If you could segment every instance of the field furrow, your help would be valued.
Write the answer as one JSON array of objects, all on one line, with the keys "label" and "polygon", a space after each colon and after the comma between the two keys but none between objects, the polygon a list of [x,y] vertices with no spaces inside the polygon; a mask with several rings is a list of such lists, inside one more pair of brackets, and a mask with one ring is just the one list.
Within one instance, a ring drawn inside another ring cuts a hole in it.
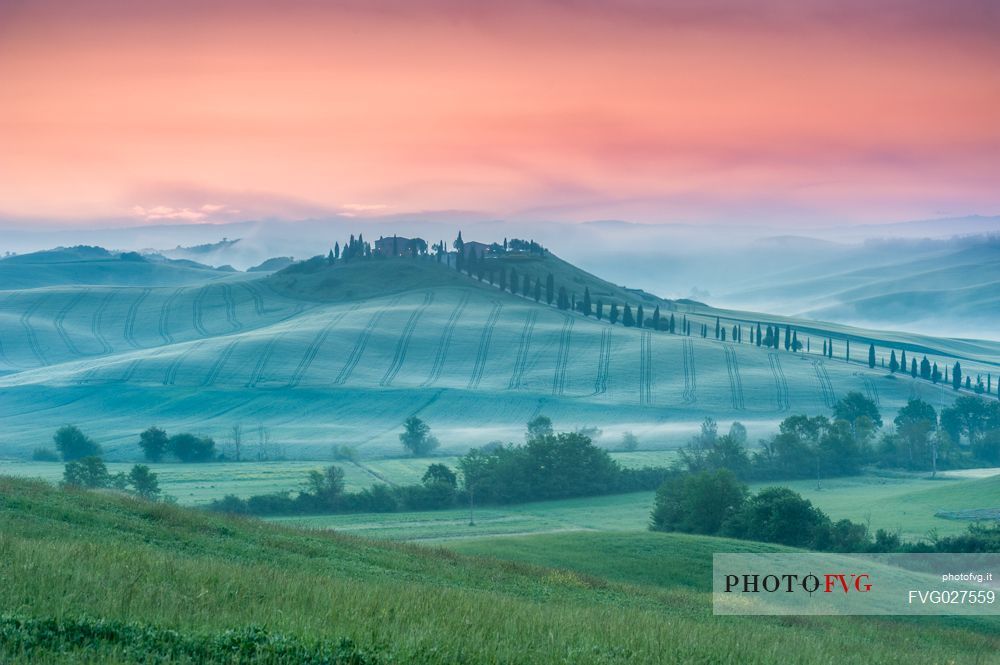
[{"label": "field furrow", "polygon": [[43,366],[48,364],[46,357],[38,341],[36,333],[30,321],[31,317],[40,307],[45,301],[47,297],[43,296],[36,299],[22,314],[20,318],[21,325],[24,330],[29,347],[32,353],[38,361]]},{"label": "field furrow", "polygon": [[695,368],[694,345],[693,341],[685,338],[682,342],[682,360],[684,379],[684,389],[682,395],[682,402],[686,405],[690,405],[697,402],[697,397],[696,390],[697,386]]},{"label": "field furrow", "polygon": [[138,312],[141,305],[151,292],[151,288],[143,288],[138,296],[130,305],[126,315],[124,326],[124,339],[134,348],[141,348],[136,340],[135,335],[135,325]]},{"label": "field furrow", "polygon": [[224,283],[220,285],[225,306],[227,321],[233,331],[238,331],[242,329],[242,325],[237,318],[236,303],[233,294],[232,287],[228,284]]},{"label": "field furrow", "polygon": [[114,349],[103,334],[102,330],[104,317],[112,299],[120,289],[113,289],[103,298],[92,319],[91,330],[94,337],[102,347],[101,354],[106,355],[112,353]]},{"label": "field furrow", "polygon": [[289,387],[294,387],[298,386],[305,374],[316,357],[320,349],[332,330],[348,313],[356,311],[360,307],[360,303],[357,303],[349,310],[338,313],[320,330],[306,349],[294,372],[287,385]]},{"label": "field furrow", "polygon": [[787,381],[780,363],[780,359],[778,354],[772,352],[768,354],[769,365],[775,382],[776,398],[776,407],[779,412],[787,412],[790,408],[790,401]]},{"label": "field furrow", "polygon": [[412,312],[406,323],[395,348],[393,360],[379,384],[383,387],[389,387],[403,366],[412,335],[420,318],[434,300],[434,293],[427,291],[424,296],[422,304]]},{"label": "field furrow", "polygon": [[238,337],[228,344],[210,369],[202,383],[203,386],[211,386],[215,384],[218,377],[223,368],[232,355],[239,342]]},{"label": "field furrow", "polygon": [[822,393],[824,404],[831,409],[836,403],[836,396],[827,370],[823,360],[813,360],[812,365]]},{"label": "field furrow", "polygon": [[276,345],[283,335],[274,333],[269,339],[263,350],[258,357],[250,376],[245,386],[249,388],[256,387],[263,377],[266,365],[273,353]]},{"label": "field furrow", "polygon": [[182,287],[177,289],[166,299],[161,307],[158,323],[158,333],[165,344],[172,344],[174,339],[169,330],[169,316],[172,305],[176,302],[186,289]]},{"label": "field furrow", "polygon": [[647,330],[642,330],[640,337],[640,364],[639,375],[640,383],[639,392],[641,405],[648,406],[652,404],[652,371],[651,332]]},{"label": "field furrow", "polygon": [[597,373],[595,381],[594,395],[603,395],[607,393],[609,385],[611,354],[611,327],[606,327],[602,331]]},{"label": "field furrow", "polygon": [[205,301],[209,292],[210,286],[204,286],[200,288],[192,302],[192,319],[194,328],[201,337],[208,337],[210,332],[205,328],[203,317],[205,306]]},{"label": "field furrow", "polygon": [[177,374],[179,369],[186,360],[205,343],[204,339],[190,344],[188,348],[178,355],[168,367],[163,379],[163,385],[174,385],[176,380]]},{"label": "field furrow", "polygon": [[70,352],[75,356],[81,356],[83,354],[73,341],[65,327],[65,320],[70,311],[89,293],[89,289],[83,289],[70,299],[65,306],[61,308],[54,320],[54,325],[57,333]]},{"label": "field furrow", "polygon": [[334,381],[334,385],[343,385],[348,380],[360,361],[369,342],[373,331],[377,328],[383,316],[394,308],[401,297],[397,296],[385,307],[379,309],[373,313],[364,329],[356,341],[354,346],[347,360]]},{"label": "field furrow", "polygon": [[422,387],[427,387],[433,384],[440,378],[457,323],[460,319],[464,310],[468,303],[469,297],[467,293],[464,293],[456,306],[453,310],[443,331],[436,349],[435,355],[431,370],[427,378],[422,385]]},{"label": "field furrow", "polygon": [[477,389],[482,379],[493,333],[503,307],[502,303],[498,301],[494,301],[493,307],[481,334],[473,369],[468,386],[469,389]]},{"label": "field furrow", "polygon": [[514,367],[511,377],[508,383],[508,389],[516,390],[522,385],[523,377],[527,362],[531,338],[537,318],[537,310],[533,309],[529,311],[519,338],[517,355],[515,360]]},{"label": "field furrow", "polygon": [[731,393],[732,407],[735,410],[744,410],[745,406],[745,400],[736,351],[734,347],[730,344],[723,345]]},{"label": "field furrow", "polygon": [[264,303],[263,296],[259,288],[254,284],[247,282],[241,282],[241,286],[250,294],[253,303],[255,314],[259,317],[264,315]]}]

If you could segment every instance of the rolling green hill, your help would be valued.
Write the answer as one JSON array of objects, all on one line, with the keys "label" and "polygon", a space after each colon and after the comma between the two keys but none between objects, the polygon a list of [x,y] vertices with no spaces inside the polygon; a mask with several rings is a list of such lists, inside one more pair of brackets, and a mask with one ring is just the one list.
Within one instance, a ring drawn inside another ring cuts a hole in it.
[{"label": "rolling green hill", "polygon": [[388,544],[221,517],[115,495],[57,490],[45,484],[0,477],[0,650],[4,662],[242,662],[301,663],[327,655],[327,662],[711,663],[828,663],[878,663],[996,662],[1000,646],[994,621],[901,621],[831,617],[769,618],[713,617],[704,579],[709,553],[722,550],[773,551],[774,547],[707,538],[661,534],[577,535],[508,541],[491,550],[479,544],[454,546],[474,557],[443,550]]},{"label": "rolling green hill", "polygon": [[[878,340],[880,333],[794,320],[812,353],[793,353],[750,345],[612,325],[505,292],[430,260],[387,259],[342,263],[306,272],[292,268],[265,278],[211,271],[211,279],[179,286],[90,284],[81,272],[71,285],[8,289],[0,293],[0,455],[25,455],[67,421],[80,425],[106,447],[112,459],[135,458],[137,433],[154,422],[171,431],[191,430],[223,441],[234,424],[250,433],[260,431],[288,457],[326,457],[332,444],[354,444],[367,459],[400,453],[397,435],[405,418],[416,414],[430,424],[448,455],[491,440],[520,438],[524,423],[538,413],[548,414],[560,428],[598,426],[607,445],[616,445],[623,431],[634,430],[646,448],[670,447],[686,439],[705,416],[745,422],[752,437],[765,434],[790,412],[822,413],[849,390],[863,391],[889,412],[915,395],[942,406],[954,398],[951,390],[842,359],[841,343],[835,344],[837,359],[825,359],[817,352],[826,334]],[[510,256],[498,264],[539,278],[549,273],[579,296],[585,286],[596,300],[644,305],[648,317],[657,303],[664,315],[690,316],[696,329],[722,316],[722,326],[786,320],[669,301],[611,285],[554,257]],[[894,335],[892,344],[922,349],[944,365],[959,356],[968,369],[989,370],[994,349],[992,344]],[[854,361],[863,358],[866,348],[855,342]]]}]

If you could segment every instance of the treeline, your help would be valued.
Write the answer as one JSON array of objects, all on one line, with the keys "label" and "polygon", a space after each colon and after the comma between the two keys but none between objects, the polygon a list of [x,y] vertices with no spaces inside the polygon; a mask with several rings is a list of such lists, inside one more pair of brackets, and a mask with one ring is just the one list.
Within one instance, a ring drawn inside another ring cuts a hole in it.
[{"label": "treeline", "polygon": [[760,446],[752,451],[748,449],[746,429],[739,423],[733,423],[728,433],[720,435],[716,421],[707,418],[698,434],[679,453],[678,469],[692,473],[726,469],[745,480],[779,480],[857,475],[865,465],[935,472],[940,469],[1000,464],[1000,403],[973,396],[962,396],[939,413],[931,404],[914,398],[898,410],[890,426],[886,426],[877,405],[861,393],[851,392],[835,404],[831,416],[790,415],[781,422],[777,433],[760,441]]},{"label": "treeline", "polygon": [[781,487],[765,488],[754,494],[728,469],[690,473],[679,473],[667,479],[657,492],[650,526],[651,530],[723,536],[830,552],[952,552],[973,553],[1000,552],[1000,524],[986,525],[972,524],[964,534],[918,542],[901,541],[900,534],[878,529],[873,535],[867,525],[845,519],[834,522],[826,514],[793,490]]},{"label": "treeline", "polygon": [[647,467],[640,469],[623,468],[582,432],[554,433],[549,418],[540,415],[530,423],[525,444],[491,445],[468,452],[456,463],[462,478],[444,464],[430,464],[420,484],[396,486],[377,484],[357,492],[344,491],[344,471],[336,465],[310,473],[304,490],[254,496],[244,499],[231,495],[212,503],[208,509],[229,513],[258,515],[379,512],[445,509],[476,504],[496,505],[656,489],[671,472],[668,468]]}]

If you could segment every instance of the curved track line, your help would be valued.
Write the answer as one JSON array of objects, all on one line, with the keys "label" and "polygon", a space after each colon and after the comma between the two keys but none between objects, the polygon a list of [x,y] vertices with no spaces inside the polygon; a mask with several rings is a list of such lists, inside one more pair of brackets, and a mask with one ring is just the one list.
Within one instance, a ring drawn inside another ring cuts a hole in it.
[{"label": "curved track line", "polygon": [[693,404],[697,402],[696,387],[696,377],[694,351],[694,345],[692,340],[688,339],[682,339],[682,359],[684,378],[684,389],[682,395],[682,400],[684,404]]},{"label": "curved track line", "polygon": [[151,288],[143,288],[140,294],[130,306],[127,312],[124,328],[124,338],[134,348],[141,348],[135,338],[135,323],[139,307],[151,292]]},{"label": "curved track line", "polygon": [[244,281],[240,283],[243,288],[248,291],[252,299],[254,305],[254,309],[257,316],[264,316],[264,304],[263,295],[256,286],[252,286],[249,282]]},{"label": "curved track line", "polygon": [[213,365],[203,381],[201,386],[210,386],[214,385],[225,364],[230,358],[240,340],[237,338],[227,345],[218,359]]},{"label": "curved track line", "polygon": [[276,334],[270,338],[257,360],[245,387],[250,388],[255,387],[262,380],[266,364],[271,356],[276,345],[282,334]]},{"label": "curved track line", "polygon": [[652,375],[651,331],[643,330],[640,336],[640,404],[646,406],[651,405],[652,401],[651,393]]},{"label": "curved track line", "polygon": [[552,394],[558,396],[563,395],[565,390],[566,377],[569,358],[569,348],[571,335],[573,324],[573,318],[569,316],[565,316],[563,326],[560,332],[555,371],[553,379],[553,383]]},{"label": "curved track line", "polygon": [[169,296],[165,300],[161,307],[158,325],[158,333],[163,340],[165,344],[170,344],[174,342],[174,338],[169,331],[169,316],[170,310],[174,303],[185,290],[185,286],[177,289]]},{"label": "curved track line", "polygon": [[30,323],[30,318],[48,297],[44,295],[37,298],[22,314],[20,318],[20,323],[24,329],[31,352],[43,366],[48,365],[47,360],[41,348],[34,330]]},{"label": "curved track line", "polygon": [[744,410],[745,406],[742,383],[739,371],[739,367],[735,349],[731,344],[724,344],[724,350],[731,391],[732,405],[734,410]]},{"label": "curved track line", "polygon": [[420,318],[433,301],[434,297],[433,292],[427,291],[424,296],[422,304],[412,312],[405,325],[396,346],[393,360],[379,384],[382,387],[388,387],[398,374],[405,360],[408,346],[413,333]]},{"label": "curved track line", "polygon": [[444,363],[449,349],[455,328],[468,302],[469,296],[466,292],[460,300],[451,314],[440,339],[435,355],[432,367],[427,379],[421,385],[421,387],[428,387],[439,379],[443,370]]},{"label": "curved track line", "polygon": [[188,357],[205,343],[204,339],[193,343],[186,349],[169,365],[162,381],[163,385],[174,385],[179,368]]},{"label": "curved track line", "polygon": [[373,313],[366,326],[357,340],[345,364],[334,381],[334,385],[343,385],[350,377],[360,360],[370,340],[371,334],[377,327],[381,319],[386,312],[396,306],[400,298],[398,295],[387,306],[380,309]]},{"label": "curved track line", "polygon": [[223,283],[220,286],[222,290],[222,294],[225,305],[227,321],[234,332],[243,329],[242,324],[238,321],[236,311],[236,303],[234,299],[232,288],[229,284]]},{"label": "curved track line", "polygon": [[836,397],[828,373],[822,360],[813,360],[812,364],[822,392],[825,405],[831,408],[836,404]]},{"label": "curved track line", "polygon": [[537,318],[537,310],[533,309],[528,312],[519,340],[517,355],[515,360],[514,367],[511,377],[508,383],[508,389],[518,389],[522,384],[523,376],[527,363],[528,354],[531,339]]},{"label": "curved track line", "polygon": [[875,383],[870,376],[859,372],[855,372],[854,375],[859,376],[862,380],[866,395],[875,405],[880,405],[880,400],[877,387]]},{"label": "curved track line", "polygon": [[109,354],[113,352],[113,348],[101,332],[102,323],[105,312],[110,303],[111,299],[115,296],[120,289],[114,289],[103,298],[92,319],[91,331],[94,337],[103,346],[102,354]]},{"label": "curved track line", "polygon": [[84,355],[74,343],[65,328],[64,321],[69,312],[89,293],[90,289],[83,289],[64,306],[58,313],[54,320],[54,324],[57,332],[69,351],[76,356]]},{"label": "curved track line", "polygon": [[287,385],[289,387],[296,387],[300,382],[316,357],[321,347],[334,327],[349,313],[356,311],[360,306],[361,303],[357,303],[347,311],[343,311],[335,315],[324,328],[319,331],[304,353],[301,359]]},{"label": "curved track line", "polygon": [[787,412],[790,408],[790,401],[787,381],[780,363],[780,359],[777,353],[772,352],[768,354],[769,365],[774,379],[776,392],[776,407],[779,412]]},{"label": "curved track line", "polygon": [[477,389],[482,379],[493,333],[494,328],[499,318],[503,305],[500,301],[494,301],[493,308],[483,329],[481,336],[473,371],[468,384],[468,389]]},{"label": "curved track line", "polygon": [[611,327],[606,327],[602,330],[601,345],[598,360],[598,366],[593,395],[599,395],[606,394],[609,386],[611,346]]},{"label": "curved track line", "polygon": [[203,316],[204,302],[206,300],[209,286],[203,286],[198,292],[192,302],[192,315],[193,325],[195,329],[201,336],[206,337],[210,334],[204,326]]}]

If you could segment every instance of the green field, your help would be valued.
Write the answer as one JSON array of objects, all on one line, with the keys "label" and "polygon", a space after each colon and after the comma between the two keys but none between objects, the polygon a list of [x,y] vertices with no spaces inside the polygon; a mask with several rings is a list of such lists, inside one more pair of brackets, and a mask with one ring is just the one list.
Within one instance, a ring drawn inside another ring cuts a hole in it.
[{"label": "green field", "polygon": [[[188,464],[174,463],[149,463],[150,468],[156,473],[163,492],[183,505],[202,505],[230,494],[243,498],[255,495],[299,490],[304,486],[309,471],[322,469],[332,464],[339,466],[345,471],[345,488],[349,491],[358,491],[380,482],[397,485],[419,484],[429,464],[442,463],[455,468],[458,458],[453,456],[364,460],[358,462],[342,461],[290,461]],[[35,478],[57,483],[63,479],[64,464],[60,462],[41,462],[0,459],[0,474],[26,478]],[[675,458],[675,450],[656,451],[614,452],[610,454],[625,467],[666,466]],[[110,473],[129,472],[132,462],[111,462],[107,464]]]},{"label": "green field", "polygon": [[[1000,661],[1000,627],[995,619],[902,621],[848,617],[748,618],[712,616],[706,582],[712,551],[775,551],[775,547],[721,539],[646,533],[566,534],[450,543],[451,550],[385,543],[226,518],[109,494],[61,491],[41,483],[0,478],[0,608],[19,619],[2,618],[0,660],[17,663],[140,662],[193,662],[231,658],[238,648],[247,662],[302,662],[305,656],[347,637],[355,663],[395,662],[616,663],[992,663]],[[272,658],[250,661],[249,654],[264,652]],[[250,626],[265,627],[251,639],[247,637]]]},{"label": "green field", "polygon": [[[19,262],[17,287],[0,292],[0,456],[27,458],[34,447],[48,444],[53,430],[67,422],[77,424],[104,446],[111,461],[137,459],[137,434],[150,425],[213,437],[231,454],[230,429],[242,425],[247,448],[262,449],[268,458],[324,459],[334,444],[355,446],[364,461],[401,455],[397,434],[406,417],[417,414],[431,426],[448,456],[494,440],[520,440],[524,423],[540,412],[550,416],[558,428],[600,427],[598,443],[612,449],[630,429],[647,449],[671,448],[685,442],[705,416],[745,422],[752,440],[773,431],[777,422],[791,413],[827,413],[836,399],[853,390],[868,394],[887,414],[915,395],[941,406],[955,398],[950,389],[859,364],[866,350],[855,345],[852,363],[822,358],[820,338],[835,327],[794,321],[812,341],[812,352],[798,354],[737,343],[621,327],[551,307],[480,282],[430,260],[404,259],[347,263],[308,274],[283,274],[261,278],[246,274],[188,270],[173,280],[169,266],[138,270],[130,282],[127,262],[117,261],[115,282],[108,283],[109,260],[57,263],[64,272],[72,267],[73,280],[30,288],[30,275],[49,276],[45,253],[37,265]],[[539,277],[552,270],[558,281],[574,290],[590,287],[594,297],[653,308],[714,327],[716,311],[689,304],[674,303],[612,285],[554,258],[512,259],[503,265]],[[997,350],[991,344],[915,337],[908,342],[896,334],[893,342],[918,346],[944,365],[962,357],[968,371],[994,370],[984,359]],[[733,321],[779,320],[773,317],[724,312]],[[874,331],[854,331],[858,338],[882,339]]]}]

